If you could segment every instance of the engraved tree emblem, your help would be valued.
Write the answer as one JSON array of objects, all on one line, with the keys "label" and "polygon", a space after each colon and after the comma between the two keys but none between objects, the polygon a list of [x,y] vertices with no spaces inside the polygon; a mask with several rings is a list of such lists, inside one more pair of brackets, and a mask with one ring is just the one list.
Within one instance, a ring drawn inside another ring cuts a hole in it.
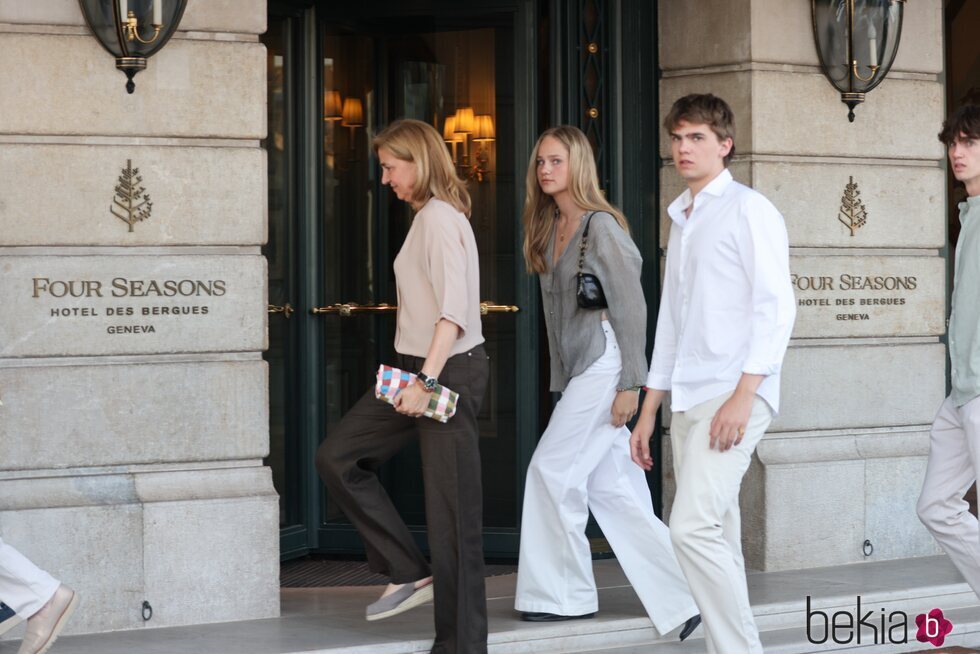
[{"label": "engraved tree emblem", "polygon": [[129,232],[134,232],[134,224],[150,217],[153,205],[144,187],[140,186],[143,178],[139,174],[139,168],[132,168],[131,160],[127,159],[127,166],[122,170],[115,189],[115,195],[110,210],[113,215],[129,225]]},{"label": "engraved tree emblem", "polygon": [[856,230],[866,224],[867,218],[867,212],[863,204],[859,198],[860,192],[857,185],[851,176],[842,197],[842,203],[839,211],[838,218],[846,227],[850,229],[850,236],[855,236]]}]

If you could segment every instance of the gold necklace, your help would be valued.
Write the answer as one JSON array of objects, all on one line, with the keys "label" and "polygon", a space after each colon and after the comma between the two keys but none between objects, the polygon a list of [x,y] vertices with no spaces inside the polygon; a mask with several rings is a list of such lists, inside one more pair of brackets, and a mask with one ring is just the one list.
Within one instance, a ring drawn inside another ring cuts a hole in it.
[{"label": "gold necklace", "polygon": [[563,228],[568,226],[568,221],[566,220],[562,223],[562,217],[558,208],[556,208],[554,214],[556,221],[556,232],[558,245],[562,246],[567,237],[567,233]]},{"label": "gold necklace", "polygon": [[559,245],[562,245],[567,237],[567,235],[560,225],[557,230],[558,234],[558,241]]},{"label": "gold necklace", "polygon": [[569,227],[571,221],[566,219],[565,223],[561,224],[562,218],[559,211],[556,207],[554,214],[555,219],[558,223],[556,226],[557,241],[560,247],[563,245],[566,239],[570,237],[573,230],[568,230],[562,228],[564,227]]}]

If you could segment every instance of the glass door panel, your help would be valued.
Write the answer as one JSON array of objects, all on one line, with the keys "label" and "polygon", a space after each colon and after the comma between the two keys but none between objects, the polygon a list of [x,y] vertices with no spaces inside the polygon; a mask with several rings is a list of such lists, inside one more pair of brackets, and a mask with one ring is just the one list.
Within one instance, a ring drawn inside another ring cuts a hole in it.
[{"label": "glass door panel", "polygon": [[[380,185],[378,164],[369,141],[380,128],[399,117],[415,118],[430,123],[442,134],[473,199],[472,223],[480,251],[482,300],[494,305],[511,306],[516,298],[518,211],[513,207],[515,176],[512,146],[514,131],[513,29],[508,23],[477,29],[455,29],[450,25],[429,31],[398,30],[399,21],[376,20],[369,29],[355,30],[326,22],[322,26],[323,133],[322,214],[322,305],[348,305],[349,316],[337,310],[323,314],[326,435],[348,409],[373,384],[377,363],[392,361],[395,314],[380,305],[397,303],[392,263],[412,222],[411,209]],[[519,505],[517,399],[515,376],[534,362],[518,361],[514,313],[488,312],[482,324],[491,361],[491,381],[480,417],[486,530],[516,533]],[[382,480],[403,517],[423,543],[425,520],[420,458],[417,447],[409,447],[380,470]],[[320,542],[322,551],[349,551],[361,548],[344,516],[324,497]],[[488,547],[488,554],[517,554],[508,547]]]}]

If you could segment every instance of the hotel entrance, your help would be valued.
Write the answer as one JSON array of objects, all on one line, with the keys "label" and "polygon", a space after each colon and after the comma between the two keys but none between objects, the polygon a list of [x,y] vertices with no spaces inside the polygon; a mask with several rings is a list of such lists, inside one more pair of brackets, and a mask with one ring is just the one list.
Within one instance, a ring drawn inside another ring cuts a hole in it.
[{"label": "hotel entrance", "polygon": [[[331,433],[349,407],[373,384],[378,364],[392,362],[396,296],[392,263],[412,222],[411,211],[383,186],[371,137],[395,118],[414,118],[433,124],[443,136],[473,199],[472,223],[480,251],[483,330],[491,363],[490,384],[480,417],[484,496],[484,545],[487,556],[516,557],[524,473],[540,430],[537,415],[540,398],[536,281],[523,272],[519,226],[535,101],[530,94],[530,67],[527,2],[482,2],[477,8],[454,2],[398,3],[391,2],[319,3],[271,2],[268,30],[263,39],[267,49],[269,133],[263,144],[268,151],[269,235],[264,251],[269,265],[269,325],[270,465],[280,500],[281,555],[284,559],[309,553],[358,554],[364,550],[357,533],[333,503],[316,474],[312,459],[319,443]],[[426,545],[420,455],[415,445],[382,466],[378,473],[394,502],[424,549]]]}]

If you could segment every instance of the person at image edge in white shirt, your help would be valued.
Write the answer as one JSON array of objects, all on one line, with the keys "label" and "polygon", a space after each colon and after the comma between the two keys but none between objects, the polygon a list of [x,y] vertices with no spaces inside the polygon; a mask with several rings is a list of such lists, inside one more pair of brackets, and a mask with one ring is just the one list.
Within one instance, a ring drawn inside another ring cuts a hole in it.
[{"label": "person at image edge in white shirt", "polygon": [[674,166],[689,188],[667,207],[671,220],[665,275],[646,396],[630,440],[632,460],[648,471],[654,465],[649,446],[657,412],[668,390],[671,394],[670,439],[677,487],[669,522],[671,540],[702,617],[709,652],[754,653],[762,651],[747,592],[740,534],[739,488],[754,450],[779,408],[779,373],[795,319],[795,302],[790,279],[787,231],[781,214],[763,195],[733,180],[726,166],[734,152],[734,116],[729,106],[720,98],[707,94],[686,96],[675,103],[663,124],[670,135]]}]

